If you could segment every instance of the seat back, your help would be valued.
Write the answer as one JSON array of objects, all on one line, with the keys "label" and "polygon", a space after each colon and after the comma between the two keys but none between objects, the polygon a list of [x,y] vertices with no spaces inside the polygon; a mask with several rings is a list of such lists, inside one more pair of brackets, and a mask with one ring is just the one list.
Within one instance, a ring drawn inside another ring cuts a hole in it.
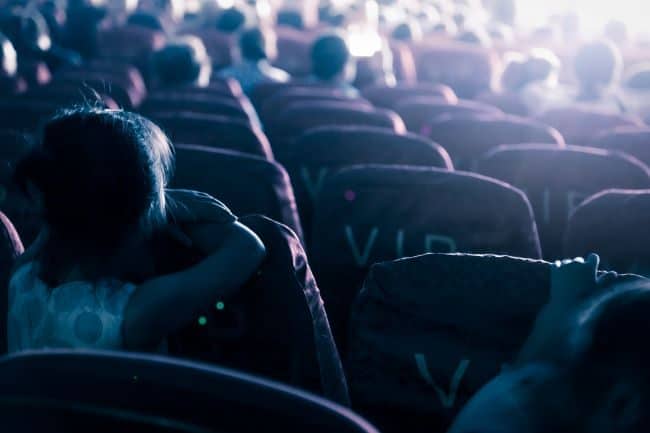
[{"label": "seat back", "polygon": [[482,103],[469,100],[460,100],[449,102],[446,100],[438,98],[415,96],[417,97],[407,98],[398,103],[395,109],[396,111],[404,121],[409,131],[427,136],[431,134],[430,122],[443,115],[477,115],[484,114],[497,116],[502,113],[498,108]]},{"label": "seat back", "polygon": [[457,101],[457,98],[453,91],[450,87],[444,85],[423,83],[417,84],[403,84],[401,83],[394,86],[376,85],[369,86],[362,89],[362,95],[376,106],[389,109],[394,109],[405,100],[415,97],[420,97],[435,98],[448,103],[453,103]]},{"label": "seat back", "polygon": [[151,54],[164,46],[166,39],[165,35],[161,32],[139,26],[128,25],[121,27],[113,27],[100,30],[97,39],[97,48],[100,57],[106,59],[113,59],[134,64],[142,71],[147,70],[149,59]]},{"label": "seat back", "polygon": [[566,107],[568,108],[553,109],[539,115],[537,119],[542,122],[555,128],[561,133],[568,144],[581,145],[589,145],[597,135],[605,131],[620,127],[638,126],[643,126],[642,120],[632,116],[619,114],[613,114],[592,109],[576,107]]},{"label": "seat back", "polygon": [[267,216],[290,227],[302,238],[302,231],[293,192],[288,175],[282,166],[265,159],[231,151],[192,145],[176,145],[176,170],[172,185],[177,188],[185,188],[203,191],[220,199],[238,215],[259,214]]},{"label": "seat back", "polygon": [[639,159],[647,165],[650,165],[650,128],[628,127],[621,127],[601,133],[589,144],[594,147],[602,148],[614,151],[622,151]]},{"label": "seat back", "polygon": [[349,309],[369,268],[373,263],[430,252],[457,252],[498,253],[540,258],[540,249],[533,214],[525,194],[499,181],[467,173],[459,173],[437,168],[394,166],[358,166],[344,169],[328,178],[317,200],[313,220],[310,251],[315,273],[321,287],[335,337],[343,345]]},{"label": "seat back", "polygon": [[[266,257],[256,276],[243,286],[238,293],[228,299],[216,299],[200,311],[196,316],[205,318],[202,322],[197,321],[174,335],[168,340],[171,354],[216,363],[261,375],[317,393],[343,404],[349,405],[346,382],[317,285],[310,270],[306,255],[296,234],[287,227],[262,216],[248,216],[239,219],[260,237],[266,248]],[[166,272],[171,272],[200,260],[201,255],[168,241],[156,248],[163,253],[160,267]]]},{"label": "seat back", "polygon": [[[456,254],[427,254],[417,257],[378,264],[372,267],[353,309],[348,370],[354,407],[387,432],[414,431],[422,432],[445,431],[457,413],[474,393],[500,372],[503,365],[512,362],[531,330],[537,313],[548,300],[551,263],[504,256]],[[636,280],[635,277],[600,273],[599,289],[606,290],[616,284]]]},{"label": "seat back", "polygon": [[442,145],[449,153],[456,168],[467,170],[475,170],[478,159],[493,148],[505,144],[536,143],[553,143],[558,147],[562,147],[564,143],[562,136],[552,128],[526,119],[513,116],[493,116],[483,115],[475,116],[459,114],[455,116],[446,115],[431,122],[429,126],[429,138]]},{"label": "seat back", "polygon": [[481,47],[458,43],[436,42],[438,43],[425,42],[414,47],[414,53],[417,65],[418,80],[422,82],[439,83],[450,86],[459,97],[470,99],[483,92],[490,90],[494,81],[498,64],[498,58],[494,53]]},{"label": "seat back", "polygon": [[279,147],[295,139],[308,129],[324,126],[353,126],[366,126],[386,128],[398,133],[405,133],[406,129],[402,121],[397,114],[388,110],[370,108],[364,105],[351,105],[347,102],[319,101],[321,102],[308,102],[294,103],[281,114],[275,123],[266,126],[266,130],[276,153],[280,155],[283,151]]},{"label": "seat back", "polygon": [[527,117],[529,114],[529,109],[518,94],[505,92],[501,93],[491,92],[486,92],[477,96],[476,100],[496,107],[508,114]]},{"label": "seat back", "polygon": [[293,104],[307,101],[330,101],[349,102],[353,104],[363,104],[371,107],[371,103],[359,98],[351,98],[341,92],[333,91],[330,89],[298,87],[291,87],[277,92],[266,100],[262,105],[259,113],[261,119],[264,124],[272,124],[283,111]]},{"label": "seat back", "polygon": [[211,29],[202,29],[192,32],[192,34],[200,38],[204,44],[213,66],[214,70],[217,70],[231,65],[233,60],[236,56],[235,52],[237,43],[235,39],[230,35]]},{"label": "seat back", "polygon": [[157,113],[185,111],[190,112],[229,117],[251,122],[251,118],[240,102],[232,98],[224,97],[184,94],[176,92],[152,92],[147,98],[141,106],[139,111],[146,115],[151,116]]},{"label": "seat back", "polygon": [[584,199],[602,190],[612,188],[650,188],[649,169],[639,161],[629,156],[599,149],[569,146],[563,150],[551,145],[509,145],[496,148],[479,161],[478,171],[482,174],[505,181],[527,193],[535,212],[544,257],[549,260],[563,258],[562,242],[569,216]]},{"label": "seat back", "polygon": [[273,161],[273,155],[269,141],[261,130],[252,126],[246,121],[221,116],[187,112],[179,112],[175,113],[157,113],[150,118],[163,128],[173,143],[194,144],[231,150],[264,158]]},{"label": "seat back", "polygon": [[564,242],[564,256],[571,257],[597,252],[601,259],[601,266],[620,272],[633,273],[650,277],[650,259],[647,253],[650,240],[650,231],[646,228],[650,213],[650,190],[606,190],[588,198],[571,214]]},{"label": "seat back", "polygon": [[38,102],[34,101],[24,100],[17,97],[5,100],[0,100],[0,129],[29,133],[34,132],[47,120],[61,108],[60,106],[55,103],[43,101]]},{"label": "seat back", "polygon": [[411,134],[399,135],[389,130],[380,128],[349,126],[330,126],[309,130],[289,146],[283,162],[289,173],[294,189],[303,227],[311,227],[313,208],[316,198],[321,191],[327,176],[344,167],[362,164],[382,164],[438,167],[452,170],[453,166],[445,150],[440,146],[422,137]]},{"label": "seat back", "polygon": [[375,429],[359,417],[339,405],[283,385],[223,368],[151,355],[111,352],[65,351],[61,350],[18,354],[0,360],[0,382],[4,391],[0,408],[7,431],[37,431],[45,433],[64,431],[72,433],[128,431],[133,432],[226,432],[293,431],[359,433],[376,433]]}]

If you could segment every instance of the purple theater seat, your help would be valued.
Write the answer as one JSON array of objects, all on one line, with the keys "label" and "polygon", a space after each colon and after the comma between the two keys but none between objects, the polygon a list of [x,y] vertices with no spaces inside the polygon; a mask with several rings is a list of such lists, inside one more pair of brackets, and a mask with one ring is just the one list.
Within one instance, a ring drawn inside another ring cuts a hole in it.
[{"label": "purple theater seat", "polygon": [[437,168],[368,165],[347,168],[328,178],[316,202],[313,220],[310,249],[313,267],[321,288],[335,336],[343,351],[350,307],[369,268],[373,263],[430,252],[462,252],[510,254],[524,257],[539,258],[541,254],[533,213],[527,199],[523,193],[499,181],[468,173],[459,173]]},{"label": "purple theater seat", "polygon": [[264,124],[269,124],[274,122],[281,113],[294,103],[306,102],[313,101],[313,102],[320,101],[349,102],[354,105],[359,105],[363,104],[372,107],[371,103],[359,98],[352,98],[338,91],[332,91],[332,89],[297,87],[289,87],[289,88],[277,91],[263,102],[259,111],[260,118]]},{"label": "purple theater seat", "polygon": [[152,116],[156,113],[175,112],[183,111],[230,117],[247,121],[252,122],[253,120],[246,107],[242,106],[242,101],[227,97],[196,95],[173,91],[169,92],[163,91],[151,92],[140,108],[140,112],[146,115]]},{"label": "purple theater seat", "polygon": [[287,152],[283,161],[292,180],[302,224],[308,231],[311,226],[314,203],[323,186],[327,176],[346,166],[369,164],[406,165],[435,167],[453,170],[453,166],[447,153],[443,148],[427,139],[411,134],[399,135],[391,131],[380,128],[351,126],[330,126],[309,130],[287,148]]},{"label": "purple theater seat", "polygon": [[553,128],[527,119],[514,116],[498,115],[475,115],[460,114],[456,115],[445,115],[433,121],[428,125],[429,131],[428,137],[442,145],[449,153],[457,169],[474,170],[478,159],[484,154],[497,146],[505,144],[536,143],[553,143],[557,147],[562,147],[564,143],[562,136]]},{"label": "purple theater seat", "polygon": [[82,85],[70,82],[53,81],[50,84],[32,89],[18,96],[20,100],[38,104],[47,101],[47,103],[61,108],[67,108],[73,106],[101,103],[108,108],[112,109],[116,109],[120,108],[119,104],[108,94],[103,92],[103,88],[96,89],[83,84]]},{"label": "purple theater seat", "polygon": [[44,101],[36,101],[24,100],[19,97],[5,100],[0,100],[0,129],[11,130],[30,133],[35,131],[47,120],[61,108],[56,102]]},{"label": "purple theater seat", "polygon": [[201,39],[204,44],[213,66],[214,70],[224,68],[232,64],[233,60],[236,56],[236,47],[237,43],[236,38],[232,36],[213,29],[202,29],[197,31],[191,32],[191,34]]},{"label": "purple theater seat", "polygon": [[252,126],[247,121],[220,116],[186,112],[178,112],[176,113],[160,113],[150,117],[154,122],[161,126],[171,139],[173,143],[192,144],[231,150],[264,158],[273,161],[273,155],[269,141],[260,129]]},{"label": "purple theater seat", "polygon": [[261,214],[287,225],[302,238],[302,232],[294,196],[288,174],[281,165],[261,158],[237,152],[192,145],[176,145],[176,170],[172,185],[176,188],[186,188],[205,192],[223,201],[236,215]]},{"label": "purple theater seat", "polygon": [[478,173],[502,180],[526,192],[535,212],[544,258],[551,260],[563,258],[562,242],[570,215],[584,199],[604,189],[617,188],[650,188],[650,170],[638,160],[622,153],[610,152],[601,149],[572,146],[562,149],[549,145],[509,145],[501,146],[488,153],[478,163]]},{"label": "purple theater seat", "polygon": [[468,100],[458,100],[450,102],[444,99],[424,96],[416,96],[402,100],[396,105],[395,110],[403,119],[409,131],[427,136],[431,134],[429,123],[442,115],[492,115],[497,116],[503,112],[495,107],[479,102]]},{"label": "purple theater seat", "polygon": [[9,219],[4,213],[0,212],[0,354],[5,354],[7,351],[7,327],[8,301],[8,283],[16,258],[24,252],[24,248],[20,238],[15,228]]},{"label": "purple theater seat", "polygon": [[451,87],[459,97],[470,99],[481,93],[491,89],[497,69],[498,59],[495,53],[484,48],[461,43],[449,43],[437,41],[436,43],[426,42],[413,47],[417,66],[418,81],[423,82],[446,84]]},{"label": "purple theater seat", "polygon": [[[356,408],[386,433],[446,431],[454,417],[472,395],[501,371],[503,365],[512,362],[529,333],[539,309],[548,301],[550,281],[550,263],[503,256],[455,254],[427,254],[418,257],[377,264],[372,267],[352,311],[350,346],[347,368],[351,392]],[[600,289],[605,290],[616,284],[636,280],[635,277],[601,273],[599,283]]]},{"label": "purple theater seat", "polygon": [[113,352],[58,350],[14,354],[0,360],[0,381],[3,391],[0,414],[6,432],[27,431],[45,433],[65,432],[70,433],[148,432],[153,433],[229,432],[248,433],[268,431],[278,432],[343,433],[378,433],[371,425],[344,407],[300,390],[233,370],[155,355]]},{"label": "purple theater seat", "polygon": [[317,33],[299,30],[283,26],[276,27],[277,45],[277,56],[274,61],[274,65],[286,71],[293,77],[307,77],[311,72],[311,47]]},{"label": "purple theater seat", "polygon": [[650,166],[650,128],[630,127],[621,127],[601,133],[590,143],[594,147],[602,148],[613,151],[622,151],[631,155],[637,158],[646,164]]},{"label": "purple theater seat", "polygon": [[236,98],[240,98],[244,96],[243,90],[239,82],[235,79],[229,78],[225,78],[211,77],[211,80],[206,89],[229,96],[232,96]]},{"label": "purple theater seat", "polygon": [[76,68],[59,71],[54,75],[52,82],[57,82],[75,85],[81,90],[91,88],[102,94],[106,94],[114,99],[119,105],[125,109],[133,109],[139,106],[146,97],[146,90],[142,81],[135,81],[130,77],[124,76],[115,73],[102,71],[95,71],[91,69]]},{"label": "purple theater seat", "polygon": [[163,47],[166,41],[166,36],[161,32],[139,26],[127,25],[128,26],[106,28],[99,31],[97,38],[97,49],[100,58],[104,59],[130,63],[136,66],[142,71],[148,70],[150,55],[155,51]]},{"label": "purple theater seat", "polygon": [[553,109],[541,114],[536,119],[555,128],[561,133],[568,144],[581,145],[589,145],[597,135],[605,131],[620,127],[631,126],[644,126],[643,122],[639,119],[633,116],[603,112],[593,109],[588,109],[576,107],[568,107],[570,108]]},{"label": "purple theater seat", "polygon": [[642,190],[620,190],[614,189],[603,191],[590,197],[577,208],[570,217],[564,244],[565,256],[570,257],[596,252],[601,256],[601,267],[619,272],[634,273],[650,277],[650,259],[648,253],[648,245],[650,245],[650,231],[647,224],[650,219],[650,189]]},{"label": "purple theater seat", "polygon": [[271,141],[274,151],[280,160],[287,144],[294,140],[309,129],[325,126],[365,126],[385,128],[401,134],[407,132],[404,124],[397,114],[389,110],[373,108],[357,103],[350,106],[351,102],[316,101],[317,102],[304,102],[294,103],[280,115],[275,123],[266,125],[266,131]]},{"label": "purple theater seat", "polygon": [[296,80],[287,83],[269,82],[265,82],[257,84],[250,95],[251,100],[253,104],[258,110],[262,109],[265,102],[270,98],[278,94],[295,91],[308,93],[312,92],[326,97],[322,99],[333,99],[339,97],[345,97],[350,98],[341,89],[328,85],[314,83],[302,80]]},{"label": "purple theater seat", "polygon": [[486,92],[477,96],[476,101],[482,102],[496,107],[508,114],[526,117],[529,115],[529,110],[518,94],[505,92],[501,93],[490,92]]},{"label": "purple theater seat", "polygon": [[[318,393],[342,404],[349,404],[346,381],[317,285],[310,270],[306,255],[296,234],[287,227],[262,216],[247,216],[239,220],[260,236],[266,247],[267,255],[256,276],[243,286],[238,293],[228,299],[216,299],[196,314],[206,319],[202,324],[197,321],[172,336],[169,341],[169,350],[174,355],[212,362],[271,378]],[[163,251],[161,267],[165,272],[172,272],[201,260],[201,254],[168,240],[158,246],[158,251]]]},{"label": "purple theater seat", "polygon": [[448,103],[453,103],[457,102],[457,98],[452,89],[445,85],[420,83],[418,84],[400,84],[395,86],[373,85],[362,89],[362,95],[376,106],[389,109],[395,109],[402,101],[415,97],[424,97],[435,98]]}]

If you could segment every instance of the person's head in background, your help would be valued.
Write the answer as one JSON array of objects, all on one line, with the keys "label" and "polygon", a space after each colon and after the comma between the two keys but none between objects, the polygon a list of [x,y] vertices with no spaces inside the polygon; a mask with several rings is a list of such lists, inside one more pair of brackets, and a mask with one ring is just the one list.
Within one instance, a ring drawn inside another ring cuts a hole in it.
[{"label": "person's head in background", "polygon": [[457,26],[453,20],[446,17],[442,17],[440,21],[431,26],[427,32],[424,33],[435,35],[446,36],[452,37],[457,35],[459,30]]},{"label": "person's head in background", "polygon": [[218,15],[216,21],[216,29],[221,32],[231,34],[238,32],[246,26],[248,20],[246,14],[239,8],[234,7],[221,11]]},{"label": "person's head in background", "polygon": [[406,42],[414,42],[422,40],[423,36],[422,30],[418,22],[412,20],[408,20],[397,25],[392,29],[391,37],[395,40]]},{"label": "person's head in background", "polygon": [[506,25],[496,23],[491,25],[487,29],[487,35],[495,44],[499,44],[509,46],[513,43],[514,39],[514,34],[512,28]]},{"label": "person's head in background", "polygon": [[65,111],[57,115],[44,126],[38,143],[26,157],[16,165],[15,181],[32,199],[42,215],[47,235],[42,254],[43,273],[47,276],[57,272],[56,264],[70,265],[66,259],[85,257],[89,263],[79,263],[92,278],[103,278],[108,270],[97,264],[97,257],[109,258],[132,241],[147,236],[165,221],[165,187],[170,177],[173,163],[173,154],[170,143],[160,128],[138,114],[115,110],[83,107]]},{"label": "person's head in background", "polygon": [[184,0],[139,0],[137,6],[137,11],[156,16],[160,19],[166,29],[170,31],[179,23],[182,21],[185,13],[185,7]]},{"label": "person's head in background", "polygon": [[575,57],[574,62],[575,73],[579,86],[579,93],[578,100],[587,101],[594,101],[599,99],[613,87],[619,81],[622,68],[622,59],[620,53],[614,44],[608,41],[601,41],[591,42],[581,46]]},{"label": "person's head in background", "polygon": [[542,48],[532,49],[525,63],[527,82],[543,82],[550,85],[554,85],[557,84],[561,67],[561,62],[558,56],[550,50]]},{"label": "person's head in background", "polygon": [[489,36],[486,32],[481,29],[469,29],[462,32],[456,36],[455,40],[465,43],[478,46],[485,47],[491,47],[492,42]]},{"label": "person's head in background", "polygon": [[108,18],[111,24],[116,25],[120,25],[126,22],[127,18],[132,14],[138,9],[139,1],[137,0],[108,0],[104,6],[106,10]]},{"label": "person's head in background", "polygon": [[154,53],[152,57],[152,61],[153,77],[156,84],[160,87],[174,88],[172,87],[195,86],[204,87],[209,84],[211,72],[211,60],[207,54],[206,49],[203,43],[199,38],[192,36],[183,36],[170,41],[161,49]]},{"label": "person's head in background", "polygon": [[239,38],[239,50],[242,60],[250,62],[256,62],[273,60],[277,55],[277,48],[275,35],[271,29],[251,28],[242,32]]},{"label": "person's head in background", "polygon": [[610,20],[606,25],[604,29],[604,37],[614,43],[618,46],[624,46],[629,40],[629,34],[627,26],[624,21],[616,20]]},{"label": "person's head in background", "polygon": [[312,74],[318,81],[330,83],[352,83],[356,74],[356,67],[346,42],[344,38],[337,34],[331,33],[320,36],[312,45],[311,52]]},{"label": "person's head in background", "polygon": [[301,12],[294,9],[283,9],[278,11],[277,18],[277,25],[280,26],[292,28],[299,30],[305,30],[305,25],[303,16]]},{"label": "person's head in background", "polygon": [[157,16],[147,12],[137,11],[130,15],[129,15],[126,21],[127,25],[132,26],[144,28],[164,33],[166,31],[166,27],[162,20]]},{"label": "person's head in background", "polygon": [[510,53],[505,60],[505,66],[501,78],[501,87],[503,91],[511,93],[518,93],[525,85],[527,80],[526,67],[526,58],[523,54],[517,53]]},{"label": "person's head in background", "polygon": [[650,62],[644,62],[630,67],[623,81],[623,87],[632,91],[645,92],[650,91]]},{"label": "person's head in background", "polygon": [[646,320],[650,308],[650,284],[646,282],[636,282],[621,287],[597,299],[589,305],[579,318],[571,337],[571,347],[566,376],[568,380],[567,386],[578,403],[580,413],[574,415],[583,421],[582,431],[586,433],[636,433],[650,431],[650,347],[638,338],[650,333],[650,321]]}]

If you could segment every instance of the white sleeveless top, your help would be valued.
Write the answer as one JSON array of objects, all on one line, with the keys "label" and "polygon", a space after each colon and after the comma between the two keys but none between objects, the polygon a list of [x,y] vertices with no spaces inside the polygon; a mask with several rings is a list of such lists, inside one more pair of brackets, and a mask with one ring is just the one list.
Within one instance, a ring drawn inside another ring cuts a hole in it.
[{"label": "white sleeveless top", "polygon": [[32,262],[24,265],[17,270],[10,280],[9,287],[8,321],[7,326],[9,352],[25,350],[52,348],[79,348],[117,350],[123,348],[122,327],[125,308],[136,286],[115,280],[106,280],[96,283],[80,281],[70,282],[53,288],[49,287],[38,277],[36,264]]}]

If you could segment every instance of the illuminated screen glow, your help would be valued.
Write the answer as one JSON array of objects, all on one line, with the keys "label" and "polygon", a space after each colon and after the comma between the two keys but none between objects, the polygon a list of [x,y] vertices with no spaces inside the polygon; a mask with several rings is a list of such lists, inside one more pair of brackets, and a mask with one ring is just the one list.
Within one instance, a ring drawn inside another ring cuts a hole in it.
[{"label": "illuminated screen glow", "polygon": [[575,12],[580,16],[580,25],[583,32],[588,35],[594,36],[600,33],[606,23],[613,19],[625,22],[632,33],[639,33],[646,34],[650,32],[648,21],[650,17],[650,0],[518,0],[518,14],[520,22],[523,26],[535,27],[542,24],[549,16],[560,13]]}]

